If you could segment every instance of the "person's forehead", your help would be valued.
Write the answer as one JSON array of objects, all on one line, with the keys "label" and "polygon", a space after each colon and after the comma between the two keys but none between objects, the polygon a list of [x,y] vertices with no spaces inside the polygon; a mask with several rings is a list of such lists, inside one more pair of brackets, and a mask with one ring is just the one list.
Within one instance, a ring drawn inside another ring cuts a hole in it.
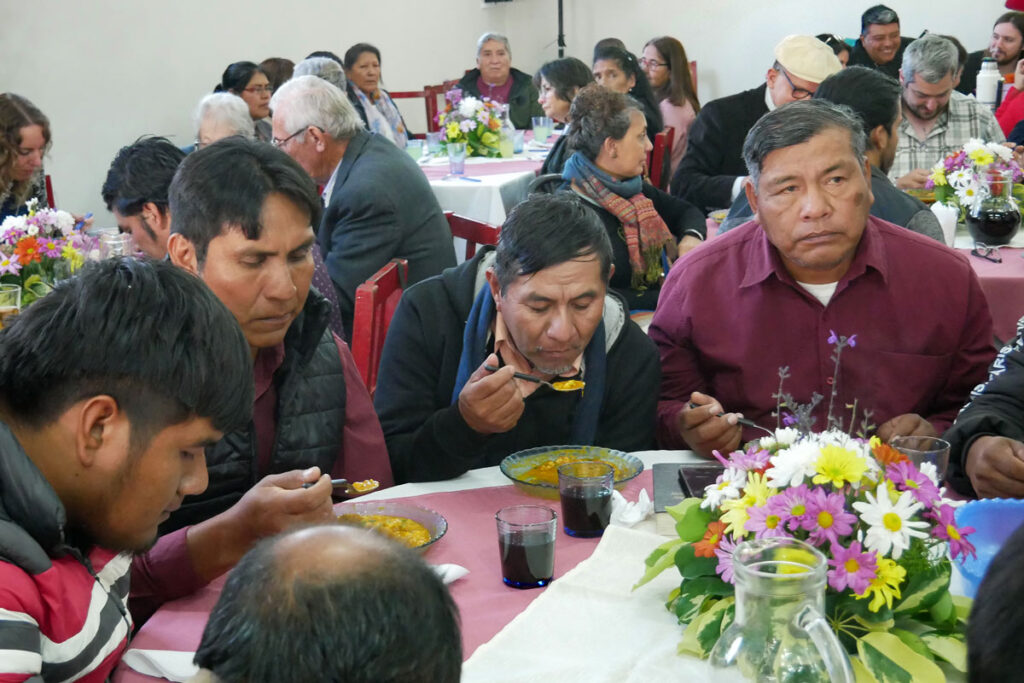
[{"label": "person's forehead", "polygon": [[546,267],[534,273],[518,276],[512,283],[511,287],[516,289],[521,298],[525,296],[538,295],[552,298],[563,293],[572,298],[598,288],[603,284],[600,275],[600,261],[596,254],[576,258]]},{"label": "person's forehead", "polygon": [[871,35],[876,35],[898,33],[901,27],[897,21],[892,23],[884,24],[869,24],[866,29],[866,34]]},{"label": "person's forehead", "polygon": [[994,33],[1004,37],[1020,40],[1024,39],[1021,33],[1012,22],[1004,22],[995,26],[993,30]]},{"label": "person's forehead", "polygon": [[486,42],[485,42],[481,48],[481,54],[486,53],[504,51],[506,50],[504,43],[496,40],[491,40]]},{"label": "person's forehead", "polygon": [[[773,150],[767,154],[762,162],[761,174],[762,180],[772,180],[780,177],[793,175],[794,169],[804,173],[818,173],[824,169],[833,168],[839,165],[858,164],[851,143],[850,132],[841,128],[830,126],[815,134],[803,142]],[[826,156],[820,153],[824,150],[818,149],[816,155],[806,155],[806,149],[813,145],[819,147],[826,145],[833,147]]]},{"label": "person's forehead", "polygon": [[369,51],[363,51],[357,59],[357,64],[364,65],[379,61],[377,57],[373,52]]},{"label": "person's forehead", "polygon": [[618,73],[622,71],[614,60],[602,60],[595,62],[593,69],[594,72],[607,73]]},{"label": "person's forehead", "polygon": [[265,84],[269,83],[267,76],[262,73],[258,71],[254,73],[249,82],[250,85],[258,85]]},{"label": "person's forehead", "polygon": [[908,85],[911,89],[922,95],[929,96],[940,96],[951,93],[953,87],[952,76],[948,74],[934,84],[927,81],[918,74],[915,74],[913,79]]}]

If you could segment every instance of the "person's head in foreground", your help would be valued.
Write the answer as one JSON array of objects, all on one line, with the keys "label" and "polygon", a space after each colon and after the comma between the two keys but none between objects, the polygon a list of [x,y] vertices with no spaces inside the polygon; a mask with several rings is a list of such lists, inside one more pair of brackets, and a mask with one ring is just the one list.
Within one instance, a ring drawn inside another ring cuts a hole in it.
[{"label": "person's head in foreground", "polygon": [[778,107],[793,101],[809,99],[823,80],[842,69],[842,65],[831,48],[813,36],[797,35],[790,35],[778,43],[774,50],[775,60],[772,67],[767,71],[766,80],[768,91],[774,105]]},{"label": "person's head in foreground", "polygon": [[504,223],[497,248],[494,267],[486,275],[496,309],[501,315],[517,350],[542,374],[555,375],[569,372],[591,340],[602,318],[606,291],[612,268],[612,250],[606,231],[598,218],[574,196],[566,194],[536,195],[516,206]]},{"label": "person's head in foreground", "polygon": [[1024,596],[1024,573],[1020,570],[1024,562],[1024,526],[1019,526],[1008,539],[992,560],[976,594],[968,620],[967,637],[968,683],[987,683],[1018,680],[1024,668],[1024,651],[1018,643],[1022,625],[1020,604]]},{"label": "person's head in foreground", "polygon": [[322,206],[313,181],[290,157],[271,145],[241,138],[229,138],[188,155],[176,174],[168,192],[173,224],[167,250],[173,263],[199,276],[235,316],[253,352],[279,344],[305,306],[314,269],[312,250]]},{"label": "person's head in foreground", "polygon": [[431,568],[414,552],[367,530],[338,525],[300,528],[263,541],[242,559],[229,577],[206,626],[194,662],[205,670],[197,679],[225,683],[334,681],[348,683],[458,683],[462,657],[458,612],[447,590]]},{"label": "person's head in foreground", "polygon": [[[51,539],[57,548],[61,542],[84,549],[94,545],[113,550],[142,551],[155,542],[158,527],[187,495],[201,493],[208,483],[203,448],[250,420],[253,395],[250,361],[240,329],[228,310],[194,277],[164,262],[115,259],[89,265],[28,308],[0,332],[0,416],[57,497],[66,514],[64,537]],[[7,467],[14,467],[13,453],[4,450]],[[15,501],[4,493],[8,510]]]},{"label": "person's head in foreground", "polygon": [[933,120],[947,110],[954,87],[959,68],[958,54],[955,46],[948,40],[937,35],[929,34],[917,39],[907,47],[903,57],[900,75],[904,113],[923,121]]},{"label": "person's head in foreground", "polygon": [[865,51],[875,64],[883,65],[892,61],[898,52],[901,42],[899,18],[895,11],[884,5],[876,5],[866,10],[862,15],[861,43]]},{"label": "person's head in foreground", "polygon": [[542,65],[533,78],[539,94],[538,102],[540,103],[545,115],[558,122],[564,122],[568,120],[571,103],[578,91],[594,81],[591,70],[581,60],[571,57],[567,57],[547,62]]},{"label": "person's head in foreground", "polygon": [[288,154],[318,183],[326,184],[343,156],[348,141],[363,129],[363,123],[345,93],[324,79],[309,75],[292,78],[276,92],[272,101],[274,111],[272,144]]},{"label": "person's head in foreground", "polygon": [[815,94],[813,99],[820,99],[849,107],[860,117],[867,140],[867,158],[884,173],[888,173],[894,161],[899,135],[899,124],[901,120],[900,87],[897,81],[876,70],[861,66],[851,66],[824,80]]},{"label": "person's head in foreground", "polygon": [[860,119],[848,108],[822,100],[792,103],[763,115],[748,134],[742,151],[749,174],[745,187],[747,197],[758,221],[789,272],[799,283],[820,284],[836,282],[846,273],[862,236],[873,199],[865,156],[866,139]]},{"label": "person's head in foreground", "polygon": [[[168,206],[168,189],[179,165],[186,154],[164,137],[146,137],[120,149],[110,166],[101,193],[108,210],[114,214],[120,232],[130,234],[137,247],[151,259],[163,259],[166,255],[171,219]],[[245,110],[244,104],[236,97],[226,94],[222,96],[235,101]]]},{"label": "person's head in foreground", "polygon": [[196,133],[195,148],[200,149],[226,137],[239,136],[250,138],[255,138],[254,122],[250,115],[248,106],[243,100],[229,93],[212,93],[206,95],[200,100],[193,117]]}]

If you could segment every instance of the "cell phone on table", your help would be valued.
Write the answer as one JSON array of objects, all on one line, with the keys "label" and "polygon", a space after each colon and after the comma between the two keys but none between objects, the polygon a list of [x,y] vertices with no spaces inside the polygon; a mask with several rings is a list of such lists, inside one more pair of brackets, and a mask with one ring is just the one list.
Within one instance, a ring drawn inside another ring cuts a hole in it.
[{"label": "cell phone on table", "polygon": [[717,479],[724,471],[724,467],[716,463],[694,463],[681,465],[678,474],[680,484],[686,496],[702,498],[706,487],[716,483]]}]

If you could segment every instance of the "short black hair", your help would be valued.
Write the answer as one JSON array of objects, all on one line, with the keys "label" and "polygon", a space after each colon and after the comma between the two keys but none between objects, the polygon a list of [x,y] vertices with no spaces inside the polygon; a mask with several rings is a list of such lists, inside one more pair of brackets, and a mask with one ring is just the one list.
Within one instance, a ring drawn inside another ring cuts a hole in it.
[{"label": "short black hair", "polygon": [[457,683],[460,677],[462,653],[457,609],[441,579],[413,551],[382,539],[377,554],[363,567],[343,569],[328,575],[281,577],[275,555],[275,544],[294,530],[261,542],[245,555],[230,575],[206,625],[195,659],[197,665],[213,672],[223,683],[332,681],[350,683]]},{"label": "short black hair", "polygon": [[819,86],[812,98],[848,106],[856,113],[863,123],[863,130],[870,140],[870,132],[880,125],[891,133],[901,106],[901,88],[896,80],[880,71],[862,66],[850,66],[826,78]]},{"label": "short black hair", "polygon": [[851,52],[850,46],[846,43],[844,39],[834,34],[826,33],[816,34],[816,38],[824,43],[833,50],[834,54],[838,56],[842,51]]},{"label": "short black hair", "polygon": [[164,137],[146,136],[119,150],[112,162],[101,190],[102,197],[109,211],[117,210],[123,216],[139,215],[145,203],[154,203],[162,212],[166,212],[168,205],[168,189],[177,167],[186,156],[184,152]]},{"label": "short black hair", "polygon": [[1024,668],[1024,652],[1019,643],[1019,635],[1024,625],[1024,615],[1019,606],[1024,597],[1024,572],[1020,571],[1024,563],[1024,524],[1016,529],[992,560],[976,594],[967,623],[968,682],[973,683],[985,683],[1018,680]]},{"label": "short black hair", "polygon": [[513,208],[503,225],[496,251],[495,272],[502,294],[517,277],[536,273],[544,269],[581,257],[596,255],[600,264],[602,282],[608,282],[612,260],[612,246],[606,230],[594,211],[588,208],[581,199],[571,192],[561,192],[552,195],[542,194],[533,195]]},{"label": "short black hair", "polygon": [[283,151],[265,143],[236,136],[224,139],[188,155],[175,174],[169,190],[169,203],[172,217],[171,232],[183,235],[193,244],[200,265],[204,263],[209,242],[229,228],[239,228],[248,239],[259,239],[261,232],[261,215],[264,202],[271,193],[281,193],[308,215],[314,230],[318,229],[322,206],[315,183],[303,169]]},{"label": "short black hair", "polygon": [[37,429],[55,421],[72,403],[98,394],[114,397],[132,425],[132,445],[147,444],[153,433],[196,416],[210,419],[215,428],[226,433],[249,423],[254,392],[249,347],[235,318],[200,279],[168,263],[127,259],[114,259],[86,265],[78,274],[58,284],[51,293],[35,302],[0,331],[0,395],[5,412],[14,420]]},{"label": "short black hair", "polygon": [[239,94],[243,91],[256,73],[261,73],[266,75],[265,71],[258,65],[250,61],[241,61],[230,64],[225,70],[222,75],[221,81],[214,87],[214,92],[231,92]]},{"label": "short black hair", "polygon": [[343,66],[347,71],[353,68],[361,55],[366,52],[373,53],[381,63],[381,55],[379,49],[368,43],[357,43],[349,48],[346,52],[344,57]]},{"label": "short black hair", "polygon": [[594,82],[593,71],[580,60],[573,57],[566,57],[547,62],[541,66],[534,76],[533,81],[536,88],[540,89],[542,76],[550,84],[558,98],[571,103],[574,96],[574,91]]},{"label": "short black hair", "polygon": [[896,12],[885,5],[879,4],[869,8],[862,14],[861,23],[861,34],[863,35],[869,25],[886,25],[894,23],[899,23],[899,18]]}]

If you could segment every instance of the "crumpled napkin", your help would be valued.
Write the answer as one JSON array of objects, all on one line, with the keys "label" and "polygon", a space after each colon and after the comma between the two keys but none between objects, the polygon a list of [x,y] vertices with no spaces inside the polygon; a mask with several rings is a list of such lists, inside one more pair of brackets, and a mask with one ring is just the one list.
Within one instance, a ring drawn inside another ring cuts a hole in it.
[{"label": "crumpled napkin", "polygon": [[612,498],[612,511],[610,520],[611,524],[627,527],[632,527],[653,514],[653,504],[646,490],[641,488],[637,501],[633,502],[627,501],[619,491],[613,489]]},{"label": "crumpled napkin", "polygon": [[139,649],[129,649],[124,654],[121,661],[136,671],[145,675],[163,678],[178,683],[184,683],[197,673],[199,669],[193,662],[195,652]]},{"label": "crumpled napkin", "polygon": [[453,564],[442,564],[440,565],[431,565],[431,568],[446,585],[450,584],[468,574],[469,570],[459,565]]}]

